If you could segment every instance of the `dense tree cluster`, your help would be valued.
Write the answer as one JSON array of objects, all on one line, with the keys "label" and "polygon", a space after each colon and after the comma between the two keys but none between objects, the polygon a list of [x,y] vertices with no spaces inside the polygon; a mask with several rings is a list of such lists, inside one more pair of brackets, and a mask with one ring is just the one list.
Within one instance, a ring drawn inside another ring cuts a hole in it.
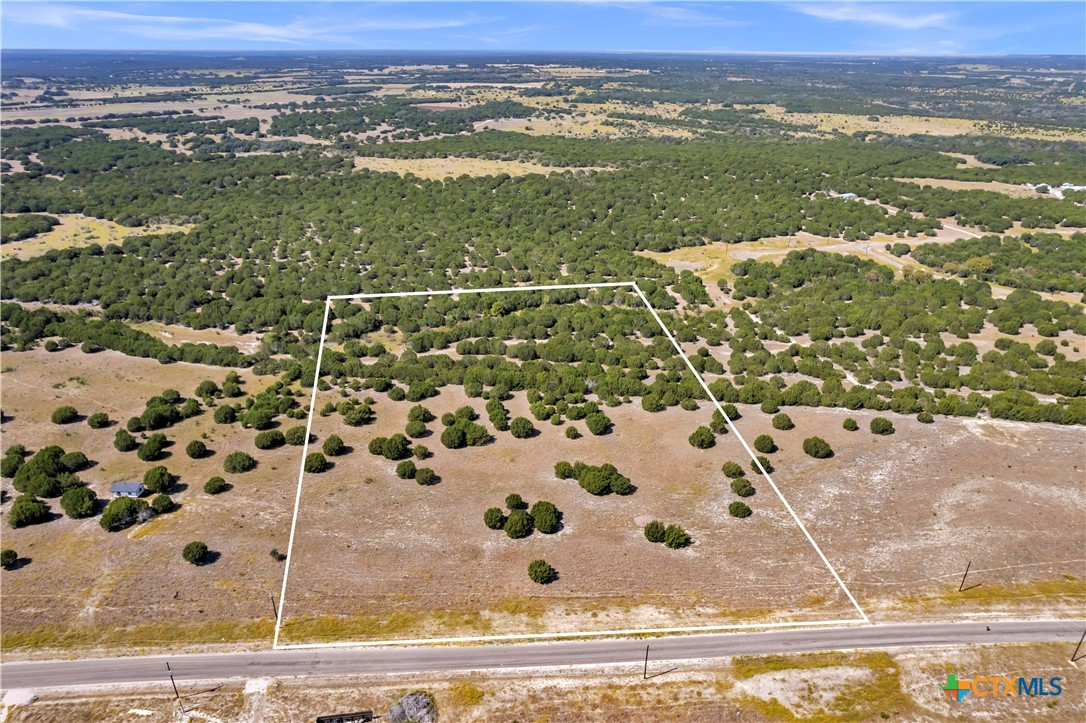
[{"label": "dense tree cluster", "polygon": [[555,475],[561,479],[576,479],[581,487],[593,495],[600,496],[612,493],[623,495],[632,494],[636,489],[629,479],[620,473],[614,465],[607,463],[598,466],[590,465],[579,461],[572,464],[562,461],[555,464]]}]

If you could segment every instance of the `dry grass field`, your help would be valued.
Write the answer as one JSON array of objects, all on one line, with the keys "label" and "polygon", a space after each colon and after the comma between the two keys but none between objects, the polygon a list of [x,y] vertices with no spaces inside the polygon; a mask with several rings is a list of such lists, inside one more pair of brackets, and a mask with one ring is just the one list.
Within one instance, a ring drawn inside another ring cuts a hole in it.
[{"label": "dry grass field", "polygon": [[24,240],[4,244],[0,249],[0,259],[15,258],[25,259],[40,255],[50,250],[86,246],[96,242],[103,246],[110,244],[118,244],[128,237],[149,234],[160,234],[189,230],[192,225],[157,224],[135,227],[123,226],[111,221],[84,216],[80,214],[52,214],[61,222],[49,231]]},{"label": "dry grass field", "polygon": [[462,175],[479,176],[504,174],[519,176],[533,173],[544,174],[583,171],[599,171],[608,169],[600,167],[553,167],[528,162],[495,160],[466,157],[429,158],[409,159],[356,156],[354,160],[354,167],[383,172],[393,172],[401,175],[412,174],[421,178],[436,180],[458,177]]}]

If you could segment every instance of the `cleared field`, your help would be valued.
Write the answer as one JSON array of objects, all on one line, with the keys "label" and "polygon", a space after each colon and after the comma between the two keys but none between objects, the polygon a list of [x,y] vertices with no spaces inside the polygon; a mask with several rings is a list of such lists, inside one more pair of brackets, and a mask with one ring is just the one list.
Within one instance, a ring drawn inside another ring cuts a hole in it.
[{"label": "cleared field", "polygon": [[[345,426],[338,415],[314,418],[313,429],[319,440],[336,433],[353,449],[327,472],[305,475],[286,598],[281,644],[475,635],[535,634],[857,617],[853,609],[768,484],[751,476],[758,493],[746,500],[756,512],[746,520],[730,517],[726,507],[737,498],[719,467],[728,459],[751,463],[732,434],[721,436],[712,450],[693,449],[686,437],[711,417],[709,406],[690,413],[676,408],[653,416],[632,405],[608,409],[615,431],[596,438],[575,422],[584,437],[567,440],[564,428],[537,422],[538,437],[517,440],[507,432],[494,432],[495,440],[485,447],[450,450],[440,445],[440,421],[429,423],[432,434],[420,440],[434,455],[416,464],[433,468],[441,478],[437,485],[423,486],[396,477],[394,462],[367,453],[369,439],[402,432],[412,403],[381,398],[375,423],[357,428]],[[482,524],[485,509],[502,506],[508,493],[519,493],[529,505],[540,499],[553,502],[563,512],[561,531],[515,540]],[[555,462],[613,463],[638,487],[634,495],[593,497],[573,481],[554,477]],[[692,546],[675,551],[645,540],[642,527],[653,519],[682,525],[693,537]],[[470,403],[483,412],[481,401],[468,399],[459,388],[448,387],[425,404],[438,416]],[[527,579],[528,562],[544,558],[559,571],[559,580],[542,587]],[[530,415],[523,394],[505,403],[512,417]],[[331,392],[318,396],[316,408],[342,398]],[[335,583],[328,576],[331,559],[335,559]]]},{"label": "cleared field", "polygon": [[199,330],[177,325],[169,325],[158,322],[149,321],[147,322],[129,323],[129,326],[152,335],[167,344],[174,345],[179,345],[184,343],[225,345],[234,346],[244,353],[249,354],[253,353],[259,349],[261,344],[261,336],[255,333],[239,334],[232,329],[203,329]]},{"label": "cleared field", "polygon": [[102,245],[121,243],[126,237],[148,234],[161,234],[189,230],[192,225],[157,224],[135,227],[123,226],[111,221],[74,214],[50,214],[59,219],[61,223],[47,232],[24,240],[3,244],[0,248],[0,258],[28,258],[40,255],[50,250],[86,246],[95,243]]},{"label": "cleared field", "polygon": [[[63,426],[49,422],[52,409],[70,403],[84,416],[102,410],[122,426],[127,418],[142,412],[146,398],[172,387],[187,395],[205,378],[223,382],[227,369],[178,363],[166,365],[109,351],[87,355],[74,348],[61,352],[5,352],[3,447],[19,443],[33,451],[50,444],[84,452],[95,464],[78,475],[102,498],[108,498],[111,481],[141,479],[145,470],[160,463],[180,478],[171,495],[181,508],[142,525],[109,534],[100,527],[96,517],[80,520],[61,517],[57,500],[47,500],[57,519],[13,531],[4,519],[3,542],[30,562],[4,574],[1,614],[4,646],[55,647],[86,651],[98,647],[210,643],[270,638],[273,624],[270,600],[279,583],[283,565],[269,557],[271,547],[285,548],[297,466],[296,448],[258,452],[253,444],[254,431],[214,424],[210,410],[164,431],[174,443],[163,462],[140,462],[134,454],[115,451],[112,442],[119,425],[93,430],[82,421]],[[220,555],[214,564],[197,567],[182,561],[180,547],[193,540],[203,540]],[[261,462],[256,470],[240,475],[223,474],[223,457],[235,449],[248,451]],[[183,450],[188,440],[201,438],[215,454],[200,460],[189,459]],[[234,488],[213,498],[203,492],[203,484],[214,475],[223,475]],[[270,381],[242,370],[243,390],[254,394]],[[6,518],[14,491],[9,480],[3,480],[7,498],[1,508]]]},{"label": "cleared field", "polygon": [[553,167],[528,162],[493,160],[464,157],[405,159],[359,156],[354,159],[355,169],[363,168],[383,172],[391,172],[404,175],[409,173],[422,178],[436,180],[463,175],[478,176],[505,174],[513,176],[527,175],[533,173],[546,174],[570,171],[598,171],[607,169],[600,167]]},{"label": "cleared field", "polygon": [[993,181],[965,181],[949,179],[925,178],[894,178],[898,181],[953,190],[983,190],[1001,193],[1014,198],[1041,198],[1050,197],[1049,195],[1036,192],[1033,188],[1029,188],[1019,185]]}]

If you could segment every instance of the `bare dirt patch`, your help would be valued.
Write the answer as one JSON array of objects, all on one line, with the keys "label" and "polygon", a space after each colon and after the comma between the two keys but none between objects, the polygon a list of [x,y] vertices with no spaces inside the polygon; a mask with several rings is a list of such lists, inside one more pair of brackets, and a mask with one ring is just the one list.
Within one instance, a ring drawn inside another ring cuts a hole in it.
[{"label": "bare dirt patch", "polygon": [[84,216],[80,214],[50,214],[60,220],[60,224],[45,233],[23,240],[6,244],[0,247],[0,258],[29,258],[40,255],[50,250],[86,246],[97,243],[103,246],[110,244],[119,244],[127,237],[149,234],[162,234],[190,230],[192,225],[157,224],[134,227],[123,226],[111,221]]},{"label": "bare dirt patch", "polygon": [[1033,188],[1014,184],[992,181],[968,181],[949,179],[927,178],[895,178],[897,181],[953,190],[983,190],[996,192],[1015,198],[1039,198],[1052,197],[1048,194],[1039,193]]},{"label": "bare dirt patch", "polygon": [[519,176],[534,173],[545,174],[582,171],[598,171],[607,169],[599,167],[562,167],[546,166],[528,162],[495,160],[465,157],[429,158],[407,159],[359,156],[354,158],[354,167],[405,175],[409,173],[422,178],[437,180],[448,178],[455,178],[461,175],[479,176],[504,174]]}]

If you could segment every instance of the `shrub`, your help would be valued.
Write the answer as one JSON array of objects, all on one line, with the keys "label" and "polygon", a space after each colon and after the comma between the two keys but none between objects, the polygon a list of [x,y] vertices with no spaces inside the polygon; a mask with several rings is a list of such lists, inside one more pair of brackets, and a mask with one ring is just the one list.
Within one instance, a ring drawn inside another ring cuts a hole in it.
[{"label": "shrub", "polygon": [[432,456],[432,454],[428,448],[420,443],[413,446],[413,456],[418,460],[426,459]]},{"label": "shrub", "polygon": [[707,449],[715,445],[715,437],[710,429],[705,426],[699,426],[688,438],[689,443],[696,448],[701,449]]},{"label": "shrub", "polygon": [[673,524],[666,527],[664,535],[664,545],[670,549],[678,549],[687,546],[691,543],[690,535],[679,525]]},{"label": "shrub", "polygon": [[575,473],[573,465],[566,461],[560,461],[555,464],[554,470],[555,476],[559,479],[571,479],[575,477]]},{"label": "shrub", "polygon": [[427,433],[427,429],[424,423],[420,421],[408,421],[405,428],[406,435],[412,438],[418,438],[423,436]]},{"label": "shrub", "polygon": [[599,496],[608,494],[613,492],[620,495],[629,494],[634,490],[628,479],[619,473],[615,467],[609,463],[601,466],[585,466],[577,475],[577,479],[580,486],[591,494]]},{"label": "shrub", "polygon": [[760,408],[763,413],[770,414],[776,414],[779,410],[779,406],[775,401],[767,399],[761,403]]},{"label": "shrub", "polygon": [[517,509],[510,512],[503,529],[509,538],[518,539],[526,537],[532,533],[532,521],[526,510],[521,509]]},{"label": "shrub", "polygon": [[233,424],[237,419],[237,413],[233,406],[224,405],[216,408],[214,415],[214,421],[219,424]]},{"label": "shrub", "polygon": [[401,479],[413,479],[417,472],[416,464],[410,460],[405,460],[397,464],[396,471],[397,476]]},{"label": "shrub", "polygon": [[890,420],[882,417],[876,417],[871,420],[869,427],[871,432],[878,435],[892,435],[895,431],[893,424]]},{"label": "shrub", "polygon": [[113,445],[119,452],[128,452],[136,449],[139,445],[134,436],[124,429],[120,429],[115,433]]},{"label": "shrub", "polygon": [[530,420],[524,417],[516,417],[511,421],[509,430],[513,437],[520,439],[525,439],[530,437],[534,433],[535,429]]},{"label": "shrub", "polygon": [[[751,468],[754,472],[759,473],[763,470],[768,474],[773,472],[774,468],[769,459],[759,455],[751,463]],[[761,466],[759,470],[759,462]]]},{"label": "shrub", "polygon": [[493,507],[486,510],[484,514],[484,523],[489,529],[496,530],[503,529],[506,521],[505,516],[500,508]]},{"label": "shrub", "polygon": [[97,511],[98,501],[94,491],[86,487],[79,486],[68,489],[61,496],[59,504],[69,518],[78,519],[92,516]]},{"label": "shrub", "polygon": [[519,494],[511,493],[505,499],[505,505],[511,511],[519,509],[527,509],[527,506]]},{"label": "shrub", "polygon": [[557,576],[556,571],[552,566],[542,559],[537,559],[528,564],[528,573],[531,580],[539,584],[544,585],[553,581]]},{"label": "shrub", "polygon": [[68,453],[62,454],[59,458],[60,465],[70,472],[74,472],[82,470],[88,463],[88,459],[84,453],[80,451],[74,451]]},{"label": "shrub", "polygon": [[734,422],[741,418],[742,416],[735,405],[729,403],[721,406],[721,408],[728,419]]},{"label": "shrub", "polygon": [[285,435],[277,429],[272,429],[259,432],[254,439],[254,444],[258,449],[265,450],[281,447],[285,444]]},{"label": "shrub", "polygon": [[538,501],[532,505],[529,514],[534,524],[535,529],[544,534],[553,534],[559,531],[560,527],[560,513],[557,507],[552,503],[548,501]]},{"label": "shrub", "polygon": [[772,419],[772,426],[776,429],[784,431],[793,429],[795,425],[788,414],[782,412],[774,415]]},{"label": "shrub", "polygon": [[755,494],[755,489],[746,477],[741,477],[732,480],[730,487],[734,493],[742,497],[748,497]]},{"label": "shrub", "polygon": [[93,429],[99,429],[107,427],[110,422],[108,415],[102,412],[97,412],[89,415],[87,422],[88,426]]},{"label": "shrub", "polygon": [[144,499],[121,497],[110,501],[105,508],[99,521],[100,526],[107,531],[111,531],[125,528],[139,521],[143,521],[151,514],[148,503]]},{"label": "shrub", "polygon": [[317,452],[308,454],[305,458],[304,463],[304,471],[308,473],[323,473],[328,467],[328,463],[325,457],[322,453]]},{"label": "shrub", "polygon": [[186,446],[186,452],[187,456],[193,459],[198,459],[206,456],[208,450],[205,444],[199,440],[191,440]]},{"label": "shrub", "polygon": [[272,548],[269,552],[269,556],[274,560],[278,562],[286,561],[287,555],[281,552],[276,548]]},{"label": "shrub", "polygon": [[151,468],[146,471],[143,478],[144,484],[147,490],[153,493],[159,493],[164,492],[170,488],[173,484],[174,478],[165,466],[160,465]]},{"label": "shrub", "polygon": [[408,411],[407,420],[415,422],[426,423],[435,419],[435,417],[431,411],[426,407],[422,405],[415,405]]},{"label": "shrub", "polygon": [[744,476],[744,470],[739,464],[733,461],[728,461],[723,464],[722,471],[728,478],[738,478]]},{"label": "shrub", "polygon": [[932,414],[926,411],[921,411],[923,412],[918,413],[917,418],[918,421],[925,424],[930,424],[934,422],[934,418]]},{"label": "shrub", "polygon": [[857,431],[859,428],[858,424],[854,418],[849,417],[844,420],[842,426],[847,431]]},{"label": "shrub", "polygon": [[227,490],[228,486],[225,480],[222,477],[216,476],[209,479],[205,484],[203,488],[204,492],[211,495],[219,494]]},{"label": "shrub", "polygon": [[773,453],[778,449],[774,441],[770,435],[763,434],[758,436],[755,440],[753,445],[756,450],[764,454]]},{"label": "shrub", "polygon": [[209,550],[207,545],[200,541],[194,541],[185,545],[182,551],[182,556],[185,561],[195,565],[200,564],[207,557]]},{"label": "shrub", "polygon": [[13,478],[25,461],[18,455],[13,455],[9,454],[4,456],[0,464],[0,476],[7,478]]},{"label": "shrub", "polygon": [[417,469],[415,473],[415,479],[418,484],[427,486],[435,484],[438,482],[438,477],[433,469],[424,467]]},{"label": "shrub", "polygon": [[292,446],[303,446],[307,440],[307,433],[305,425],[298,425],[287,429],[283,436],[285,443]]},{"label": "shrub", "polygon": [[739,501],[733,501],[729,506],[729,514],[734,517],[739,518],[744,518],[750,516],[752,512],[751,508],[743,502]]},{"label": "shrub", "polygon": [[447,426],[440,437],[441,442],[446,448],[453,449],[460,449],[467,445],[465,432],[460,426]]},{"label": "shrub", "polygon": [[157,460],[162,457],[167,441],[165,435],[160,433],[156,433],[149,436],[146,441],[137,448],[137,457],[142,461],[148,462]]},{"label": "shrub", "polygon": [[832,457],[834,453],[828,442],[820,437],[811,437],[804,440],[803,445],[803,451],[808,455],[817,459],[823,459]]},{"label": "shrub", "polygon": [[728,430],[727,427],[727,422],[722,414],[718,410],[714,410],[710,424],[710,429],[716,434],[726,434]]},{"label": "shrub", "polygon": [[37,524],[46,521],[49,516],[49,507],[32,495],[20,495],[14,500],[8,514],[8,522],[11,527],[18,528],[33,524]]},{"label": "shrub", "polygon": [[51,420],[54,424],[68,424],[78,420],[78,412],[73,406],[63,406],[52,411]]},{"label": "shrub", "polygon": [[226,456],[223,467],[226,473],[234,474],[245,473],[255,468],[257,464],[256,460],[252,456],[245,452],[241,451],[235,451]]},{"label": "shrub", "polygon": [[18,554],[14,549],[6,548],[0,551],[0,568],[9,569],[18,561]]},{"label": "shrub", "polygon": [[132,433],[138,433],[144,431],[145,427],[142,421],[139,417],[132,417],[127,420],[125,429]]},{"label": "shrub", "polygon": [[174,508],[174,502],[167,494],[159,494],[151,501],[151,507],[156,514],[164,514],[170,511]]},{"label": "shrub", "polygon": [[603,435],[610,431],[612,424],[611,420],[607,416],[601,412],[597,412],[586,415],[585,421],[588,429],[593,435]]},{"label": "shrub", "polygon": [[575,440],[581,437],[581,435],[577,429],[572,426],[566,427],[565,434],[566,438],[571,440]]},{"label": "shrub", "polygon": [[332,434],[323,442],[322,449],[324,454],[330,457],[340,456],[346,452],[346,446],[343,441],[338,435]]},{"label": "shrub", "polygon": [[663,523],[657,520],[654,520],[645,525],[644,530],[644,534],[647,540],[654,543],[660,543],[664,541],[665,535],[665,527]]},{"label": "shrub", "polygon": [[448,427],[453,425],[457,420],[456,416],[452,412],[447,412],[442,415],[440,422],[443,426]]}]

